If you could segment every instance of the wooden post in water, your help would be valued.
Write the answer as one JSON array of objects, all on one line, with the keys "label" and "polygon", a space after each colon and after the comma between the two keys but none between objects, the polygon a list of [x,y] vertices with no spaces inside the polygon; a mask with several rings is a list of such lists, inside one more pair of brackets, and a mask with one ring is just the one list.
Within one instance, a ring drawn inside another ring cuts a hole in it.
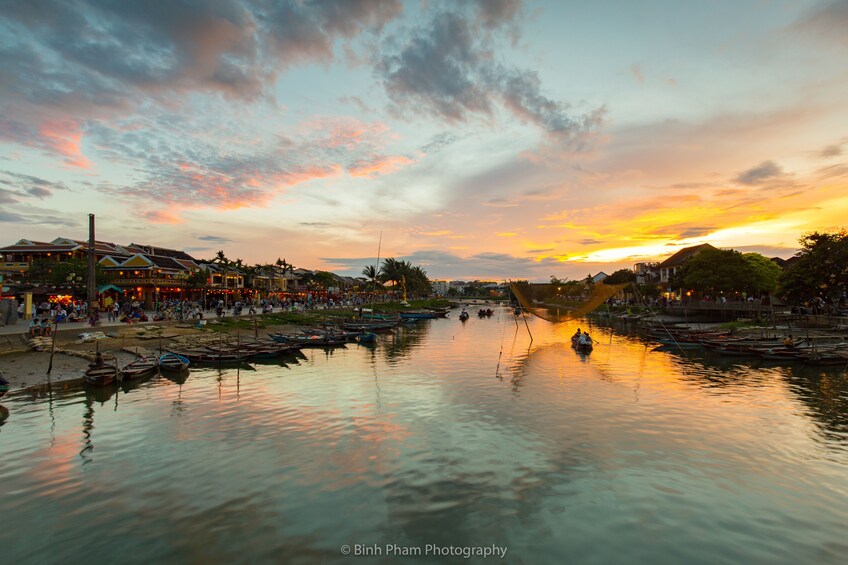
[{"label": "wooden post in water", "polygon": [[53,331],[51,346],[51,350],[48,368],[47,372],[48,376],[52,370],[53,360],[55,349],[56,336],[58,332],[58,321],[54,321],[55,327]]},{"label": "wooden post in water", "polygon": [[93,318],[96,314],[98,309],[97,298],[95,272],[95,214],[89,214],[89,237],[87,253],[87,289],[88,315]]}]

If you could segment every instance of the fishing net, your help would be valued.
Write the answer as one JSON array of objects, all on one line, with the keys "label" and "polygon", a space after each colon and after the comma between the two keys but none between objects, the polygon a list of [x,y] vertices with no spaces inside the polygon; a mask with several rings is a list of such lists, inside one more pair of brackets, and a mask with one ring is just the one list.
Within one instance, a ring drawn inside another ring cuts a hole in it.
[{"label": "fishing net", "polygon": [[536,316],[551,322],[562,322],[583,317],[603,304],[610,298],[626,288],[630,283],[611,285],[600,283],[589,285],[574,281],[557,284],[538,284],[521,281],[510,283],[510,290],[523,309]]}]

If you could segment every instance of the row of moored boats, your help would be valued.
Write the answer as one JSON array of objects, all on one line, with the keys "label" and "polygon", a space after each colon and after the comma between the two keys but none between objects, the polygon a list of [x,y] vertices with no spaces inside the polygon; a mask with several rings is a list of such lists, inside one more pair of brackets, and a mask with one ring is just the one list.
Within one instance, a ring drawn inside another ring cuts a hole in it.
[{"label": "row of moored boats", "polygon": [[797,339],[789,335],[785,337],[766,337],[736,336],[725,330],[696,330],[680,327],[655,326],[648,328],[649,336],[666,349],[702,349],[725,356],[754,357],[771,360],[799,361],[817,365],[848,365],[848,343],[840,336],[809,339],[803,338]]}]

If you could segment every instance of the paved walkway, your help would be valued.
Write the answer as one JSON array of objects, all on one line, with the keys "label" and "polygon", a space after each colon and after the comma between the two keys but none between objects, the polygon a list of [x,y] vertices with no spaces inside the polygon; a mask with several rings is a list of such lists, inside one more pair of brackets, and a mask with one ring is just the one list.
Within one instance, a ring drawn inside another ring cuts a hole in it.
[{"label": "paved walkway", "polygon": [[[196,319],[137,322],[130,324],[118,321],[109,322],[104,315],[96,327],[90,326],[87,321],[77,322],[63,322],[59,324],[58,331],[62,333],[69,332],[80,333],[98,331],[106,331],[111,327],[130,327],[154,325],[196,324]],[[11,335],[28,334],[30,320],[19,319],[17,324],[0,327],[0,335]],[[239,317],[228,313],[224,318],[252,319],[252,314],[242,313]],[[204,319],[209,321],[218,319],[213,312],[204,312]],[[306,310],[299,310],[298,313],[320,311],[326,308],[313,308]],[[280,314],[282,310],[274,310],[271,314]],[[257,312],[256,316],[261,319],[263,314]]]}]

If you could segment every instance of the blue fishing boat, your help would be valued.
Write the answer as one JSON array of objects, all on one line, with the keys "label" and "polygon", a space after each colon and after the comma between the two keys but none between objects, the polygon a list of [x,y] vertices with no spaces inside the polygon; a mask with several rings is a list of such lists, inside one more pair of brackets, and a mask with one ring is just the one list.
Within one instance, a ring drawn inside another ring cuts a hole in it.
[{"label": "blue fishing boat", "polygon": [[171,352],[162,355],[159,359],[159,367],[161,372],[178,372],[187,370],[190,364],[190,360],[184,356]]},{"label": "blue fishing boat", "polygon": [[377,334],[372,332],[364,332],[357,335],[356,341],[361,344],[368,343],[368,344],[375,343],[377,339]]}]

